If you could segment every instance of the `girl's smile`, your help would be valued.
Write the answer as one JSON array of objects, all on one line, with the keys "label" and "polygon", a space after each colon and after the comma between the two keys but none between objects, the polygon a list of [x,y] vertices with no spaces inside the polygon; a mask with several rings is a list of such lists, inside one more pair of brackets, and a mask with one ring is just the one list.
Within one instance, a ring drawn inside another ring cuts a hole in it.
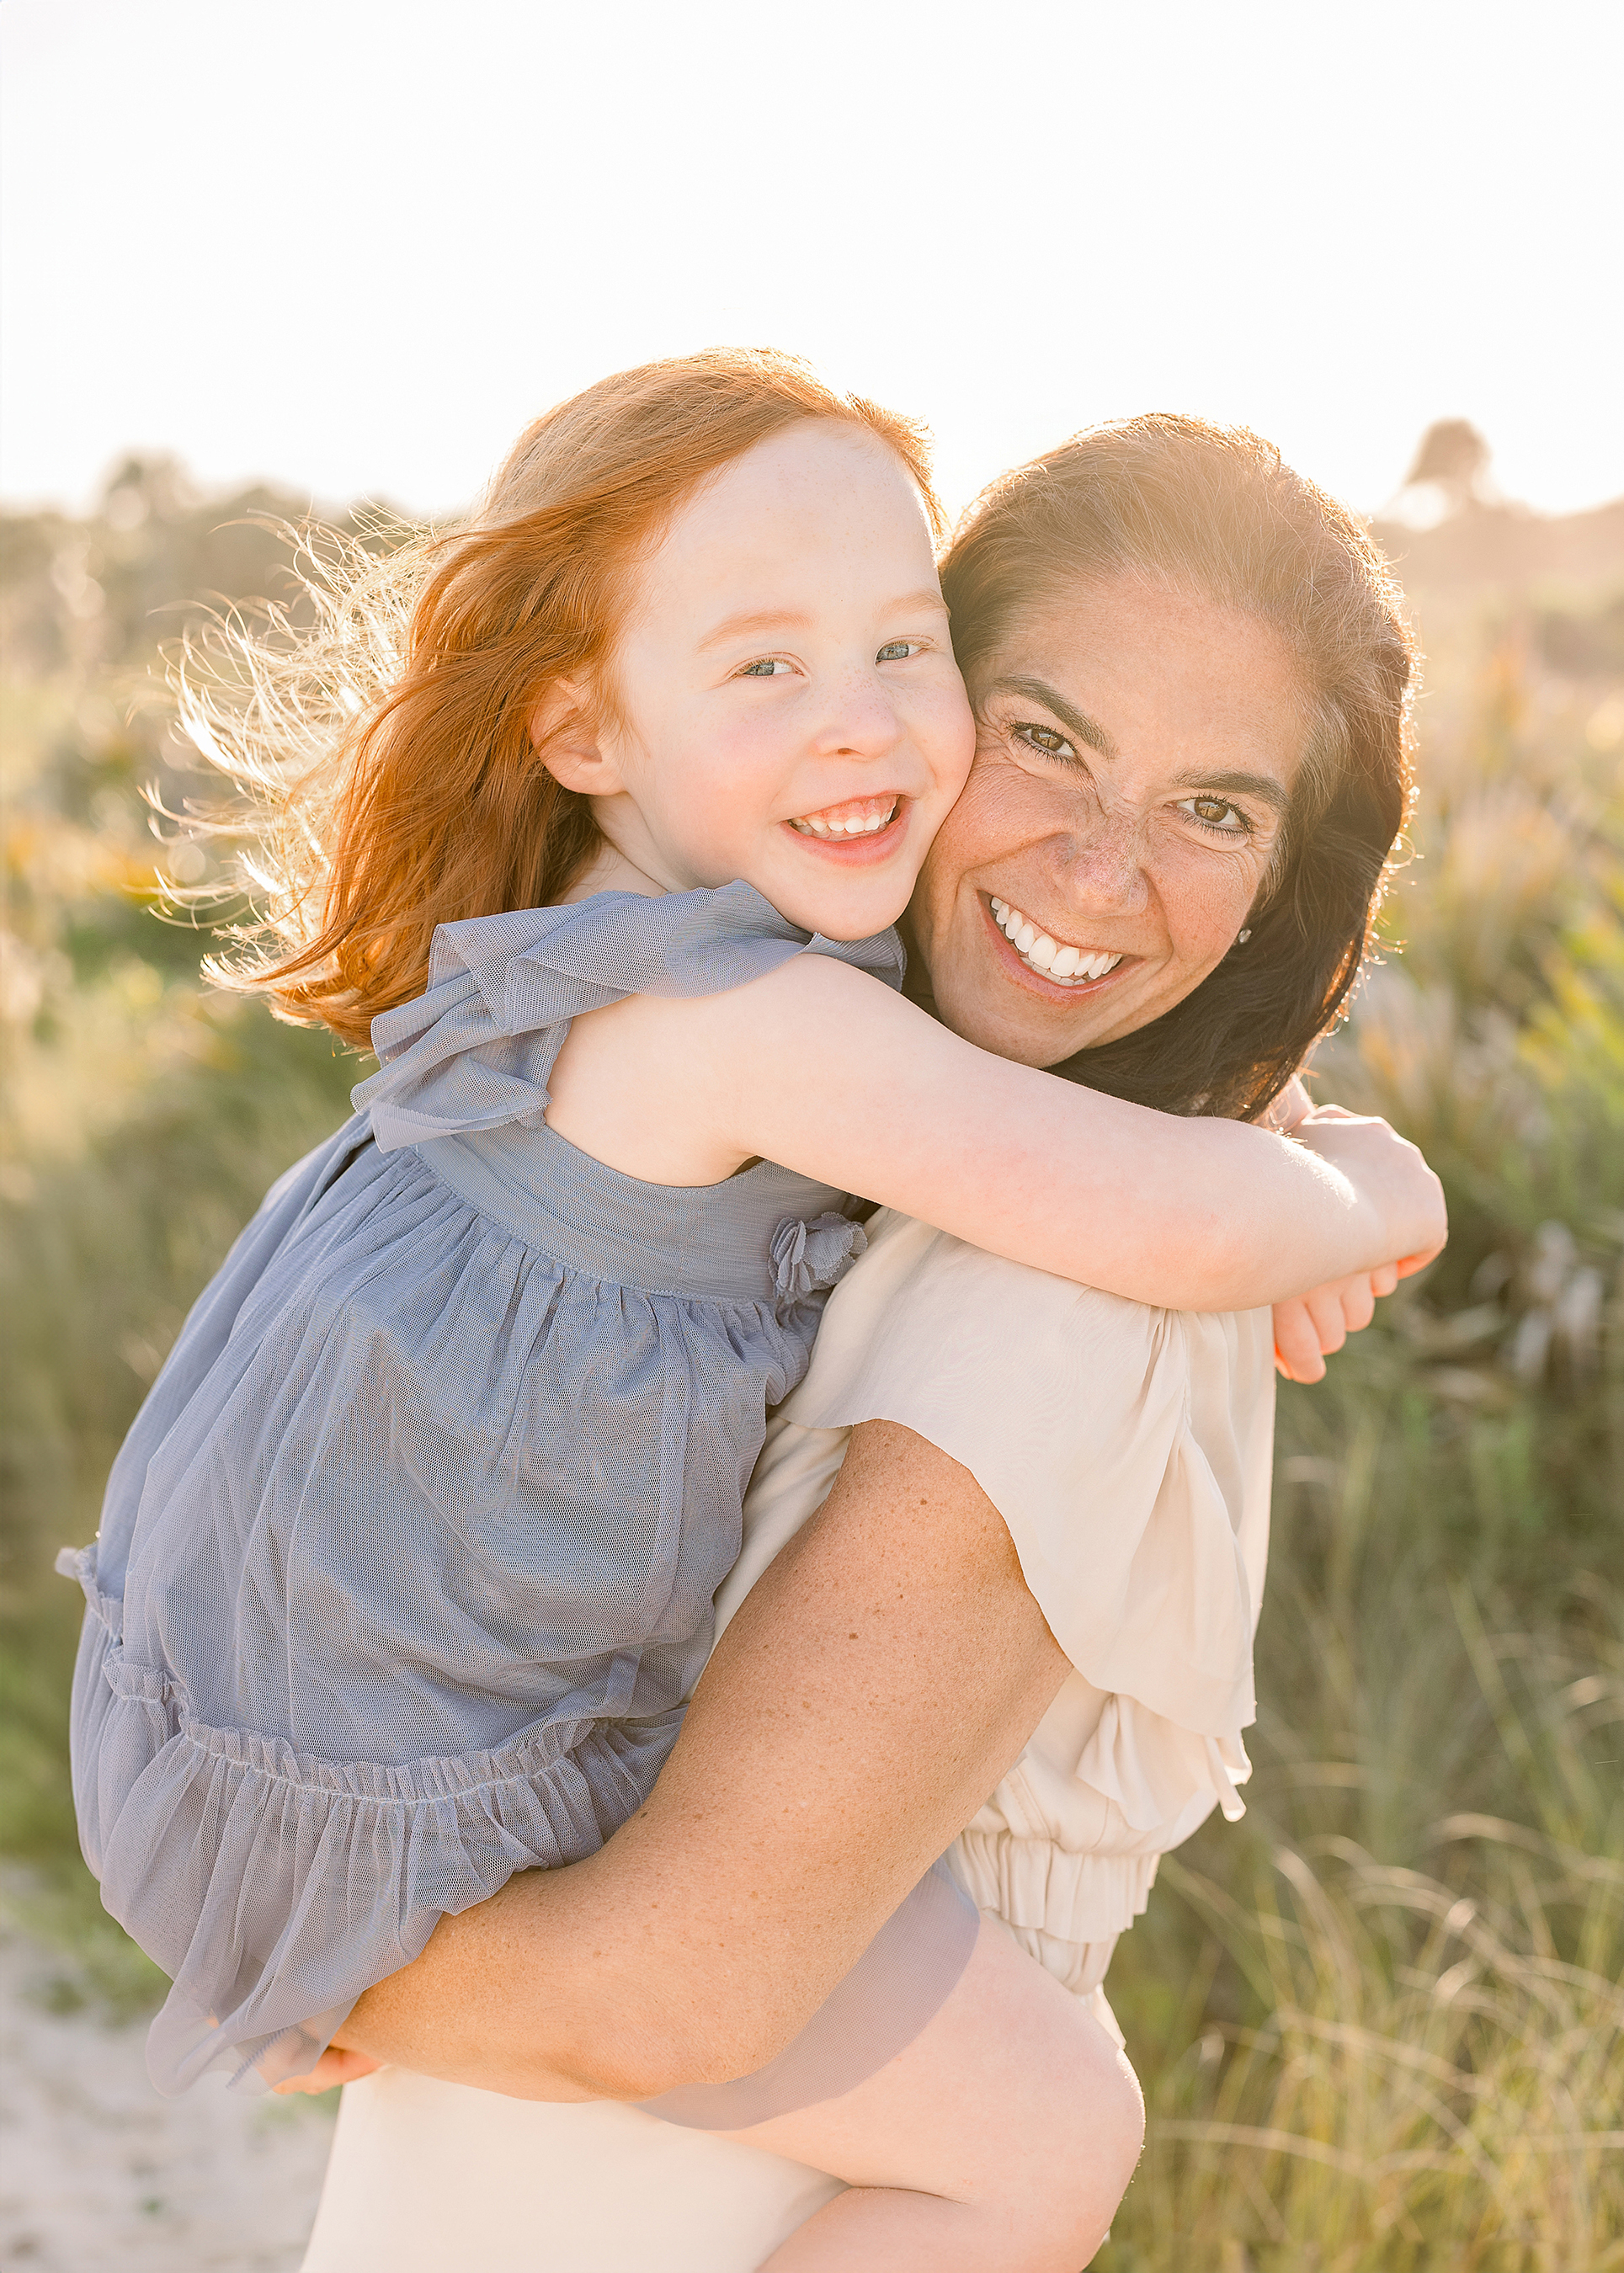
[{"label": "girl's smile", "polygon": [[797,841],[797,849],[838,871],[868,868],[889,863],[908,844],[911,800],[898,792],[847,800],[784,824]]},{"label": "girl's smile", "polygon": [[[836,940],[871,937],[902,914],[929,844],[963,784],[974,750],[974,725],[952,653],[923,501],[904,465],[877,439],[834,422],[807,419],[775,435],[713,476],[679,511],[639,573],[635,601],[596,704],[582,703],[577,721],[538,720],[537,734],[546,763],[565,785],[585,795],[632,888],[685,890],[746,880],[796,926]],[[595,889],[616,881],[600,862],[589,880]]]}]

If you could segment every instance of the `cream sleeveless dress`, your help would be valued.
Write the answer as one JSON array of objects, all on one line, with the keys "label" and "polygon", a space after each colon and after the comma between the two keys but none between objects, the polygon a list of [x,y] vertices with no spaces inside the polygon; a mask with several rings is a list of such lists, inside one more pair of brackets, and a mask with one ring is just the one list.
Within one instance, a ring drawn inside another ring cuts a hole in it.
[{"label": "cream sleeveless dress", "polygon": [[[808,1376],[775,1415],[746,1501],[744,1550],[718,1596],[718,1632],[778,1550],[824,1499],[855,1422],[883,1418],[910,1427],[968,1468],[1006,1519],[1028,1585],[1075,1669],[1018,1762],[951,1849],[951,1866],[979,1907],[1109,2022],[1101,1986],[1116,1939],[1145,1908],[1159,1860],[1217,1807],[1235,1818],[1249,1768],[1241,1733],[1253,1717],[1252,1646],[1267,1557],[1274,1376],[1268,1313],[1201,1316],[1149,1309],[987,1255],[914,1220],[884,1212],[869,1224],[869,1248],[831,1297]],[[514,2100],[389,2069],[344,2091],[329,2173],[303,2273],[436,2273],[450,2263],[529,2273],[748,2273],[839,2187],[830,2176],[620,2104],[550,2105]]]}]

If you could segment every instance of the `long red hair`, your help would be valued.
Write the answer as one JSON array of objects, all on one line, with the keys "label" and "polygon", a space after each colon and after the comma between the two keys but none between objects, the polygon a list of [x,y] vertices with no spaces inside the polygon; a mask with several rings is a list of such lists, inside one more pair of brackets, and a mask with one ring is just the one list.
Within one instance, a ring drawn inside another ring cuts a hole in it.
[{"label": "long red hair", "polygon": [[181,722],[208,761],[229,774],[256,805],[256,851],[245,868],[257,913],[234,954],[205,966],[219,982],[267,994],[284,1019],[326,1024],[347,1043],[365,1049],[375,1015],[424,991],[433,930],[444,922],[556,902],[600,842],[587,800],[556,783],[533,744],[530,721],[549,689],[565,679],[590,688],[596,705],[613,705],[613,658],[635,568],[696,484],[778,431],[808,417],[861,424],[898,454],[941,533],[922,429],[860,398],[835,392],[799,360],[771,350],[719,349],[641,366],[604,379],[538,419],[512,450],[475,520],[462,532],[408,545],[382,561],[355,546],[308,544],[317,631],[297,635],[274,614],[272,638],[223,626],[212,657],[189,653],[178,671]]}]

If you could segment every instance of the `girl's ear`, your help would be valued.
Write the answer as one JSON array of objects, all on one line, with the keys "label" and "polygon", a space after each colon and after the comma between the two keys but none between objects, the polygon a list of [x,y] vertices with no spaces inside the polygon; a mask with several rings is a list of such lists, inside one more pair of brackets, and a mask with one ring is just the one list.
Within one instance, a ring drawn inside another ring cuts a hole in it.
[{"label": "girl's ear", "polygon": [[534,707],[530,722],[530,739],[544,765],[562,787],[586,796],[599,797],[618,793],[623,787],[617,768],[602,749],[583,691],[571,681],[556,682]]}]

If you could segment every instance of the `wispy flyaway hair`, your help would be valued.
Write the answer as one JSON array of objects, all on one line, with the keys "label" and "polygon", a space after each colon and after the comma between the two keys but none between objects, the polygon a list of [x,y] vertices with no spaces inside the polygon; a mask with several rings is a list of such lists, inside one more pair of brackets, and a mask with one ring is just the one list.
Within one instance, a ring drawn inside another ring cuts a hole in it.
[{"label": "wispy flyaway hair", "polygon": [[1211,602],[1274,626],[1298,661],[1308,712],[1305,743],[1280,850],[1249,919],[1250,938],[1162,1018],[1132,1034],[1081,1053],[1055,1069],[1087,1084],[1169,1111],[1252,1116],[1282,1090],[1313,1041],[1334,1022],[1371,949],[1373,914],[1411,797],[1410,708],[1416,652],[1392,575],[1368,536],[1346,509],[1282,463],[1278,451],[1250,431],[1156,414],[1084,431],[1054,452],[998,479],[971,508],[956,531],[942,570],[956,653],[971,694],[1017,626],[1087,584],[1135,578]]},{"label": "wispy flyaway hair", "polygon": [[177,670],[181,725],[198,750],[252,801],[254,850],[244,869],[257,918],[231,954],[205,966],[218,982],[268,994],[280,1016],[325,1025],[364,1050],[376,1014],[422,993],[437,925],[556,902],[599,843],[588,800],[558,784],[541,761],[530,731],[539,703],[562,680],[589,689],[593,706],[613,712],[614,650],[636,566],[658,542],[677,506],[706,478],[777,431],[810,417],[862,426],[898,455],[941,531],[922,429],[860,398],[835,392],[799,360],[771,350],[720,349],[648,364],[604,379],[542,416],[520,438],[470,525],[449,536],[425,535],[386,556],[317,535],[303,556],[315,629],[299,634],[274,611],[266,632],[229,619],[184,654]]}]

